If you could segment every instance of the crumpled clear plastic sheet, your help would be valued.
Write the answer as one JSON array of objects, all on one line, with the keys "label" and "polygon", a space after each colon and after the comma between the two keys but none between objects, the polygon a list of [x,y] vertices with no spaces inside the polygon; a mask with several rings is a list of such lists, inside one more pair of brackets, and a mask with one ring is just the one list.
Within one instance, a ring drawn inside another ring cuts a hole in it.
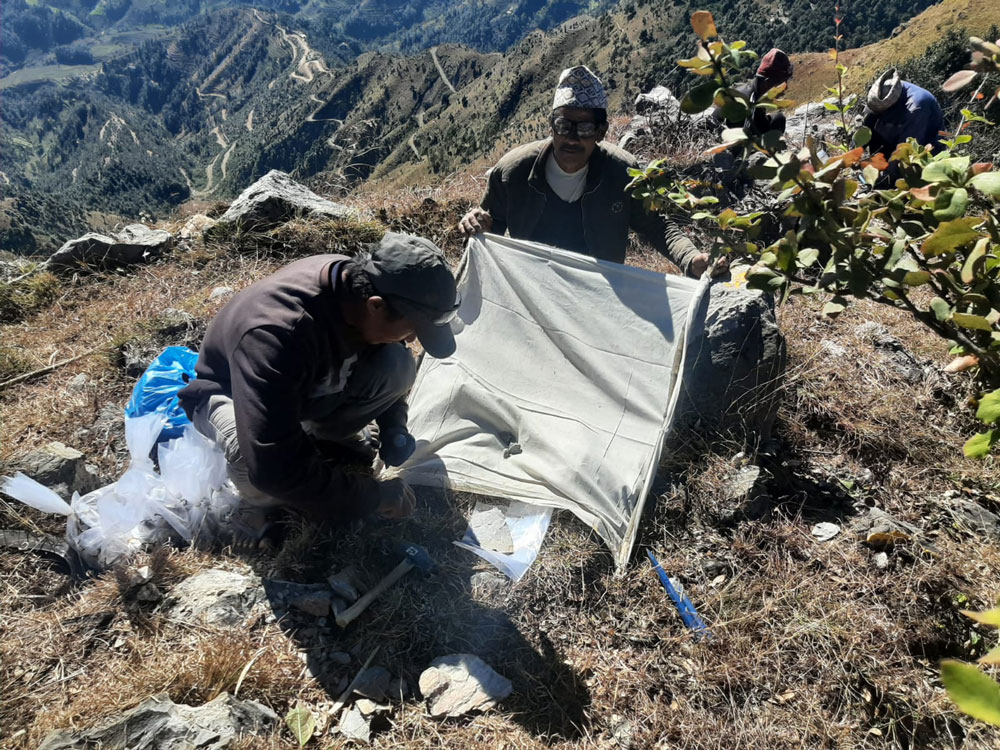
[{"label": "crumpled clear plastic sheet", "polygon": [[4,493],[38,510],[67,515],[67,541],[87,564],[96,568],[106,568],[138,551],[149,543],[210,541],[239,502],[235,489],[227,478],[224,453],[215,444],[187,425],[180,436],[158,446],[158,473],[150,456],[166,420],[162,414],[153,413],[125,420],[126,441],[130,455],[129,466],[118,481],[82,496],[75,492],[69,504],[52,490],[21,473],[3,479],[0,488]]},{"label": "crumpled clear plastic sheet", "polygon": [[515,582],[522,578],[538,555],[550,522],[553,507],[542,507],[518,501],[511,501],[503,514],[513,548],[511,553],[504,553],[482,546],[470,525],[462,540],[452,542],[455,546],[471,551],[497,568]]}]

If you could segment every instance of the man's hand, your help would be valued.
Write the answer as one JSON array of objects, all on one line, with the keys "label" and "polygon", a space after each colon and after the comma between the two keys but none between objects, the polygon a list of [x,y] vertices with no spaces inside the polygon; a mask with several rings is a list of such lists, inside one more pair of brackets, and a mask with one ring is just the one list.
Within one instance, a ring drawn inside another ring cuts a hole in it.
[{"label": "man's hand", "polygon": [[493,223],[492,216],[482,208],[476,207],[471,210],[463,217],[459,223],[458,228],[462,235],[467,237],[476,234],[484,232],[489,232],[492,228]]},{"label": "man's hand", "polygon": [[[701,253],[693,258],[688,267],[688,275],[699,279],[709,267],[710,257],[709,253]],[[729,265],[728,257],[721,257],[713,270],[713,276],[718,276],[728,271]]]},{"label": "man's hand", "polygon": [[415,438],[403,427],[394,427],[381,432],[381,445],[379,449],[379,454],[386,466],[400,466],[411,456],[415,449]]},{"label": "man's hand", "polygon": [[413,491],[405,481],[400,478],[394,478],[378,483],[380,500],[375,512],[382,518],[393,520],[397,520],[409,517],[414,511],[416,499]]}]

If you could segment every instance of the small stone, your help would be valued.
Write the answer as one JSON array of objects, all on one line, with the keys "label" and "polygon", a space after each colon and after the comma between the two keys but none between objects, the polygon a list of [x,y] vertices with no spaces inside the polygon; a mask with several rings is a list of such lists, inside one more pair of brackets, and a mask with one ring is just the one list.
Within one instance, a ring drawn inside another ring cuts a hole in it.
[{"label": "small stone", "polygon": [[876,567],[881,570],[886,570],[889,566],[889,560],[888,556],[886,552],[879,552],[874,555],[873,560]]},{"label": "small stone", "polygon": [[77,392],[85,390],[89,382],[89,377],[84,373],[80,373],[73,377],[67,386],[70,391]]},{"label": "small stone", "polygon": [[360,698],[355,704],[364,716],[370,716],[376,713],[389,711],[390,706],[376,702],[366,698]]},{"label": "small stone", "polygon": [[814,525],[811,530],[811,534],[820,542],[830,541],[840,533],[841,529],[839,525],[828,522],[822,522]]},{"label": "small stone", "polygon": [[482,571],[474,574],[470,577],[470,584],[473,592],[485,598],[490,598],[505,593],[508,588],[508,578],[489,571]]},{"label": "small stone", "polygon": [[233,288],[226,286],[220,286],[214,288],[210,294],[208,300],[212,302],[220,301],[230,297],[236,292]]},{"label": "small stone", "polygon": [[355,602],[359,597],[359,590],[356,569],[351,566],[329,576],[327,580],[332,590],[339,598],[344,600],[349,603]]},{"label": "small stone", "polygon": [[344,736],[367,744],[370,740],[370,721],[361,711],[358,707],[352,706],[343,717],[338,727],[339,732]]},{"label": "small stone", "polygon": [[635,730],[635,725],[630,721],[616,715],[612,717],[613,724],[611,728],[612,737],[619,747],[628,750],[633,747],[633,741]]},{"label": "small stone", "polygon": [[459,716],[472,711],[490,708],[509,695],[513,690],[511,681],[497,673],[477,656],[470,654],[453,654],[433,661],[428,669],[421,674],[419,681],[420,692],[426,699],[432,717]]},{"label": "small stone", "polygon": [[340,651],[335,651],[328,654],[326,657],[329,662],[342,666],[347,666],[351,664],[353,659],[350,654]]},{"label": "small stone", "polygon": [[732,478],[729,479],[723,491],[726,500],[733,502],[740,502],[753,494],[753,491],[760,477],[761,470],[759,466],[753,465],[747,465],[741,467]]},{"label": "small stone", "polygon": [[387,694],[391,676],[386,668],[379,666],[370,667],[359,674],[354,688],[354,692],[364,697],[380,702],[384,700]]},{"label": "small stone", "polygon": [[388,699],[403,702],[410,694],[410,689],[408,683],[403,677],[399,677],[391,682],[387,694]]},{"label": "small stone", "polygon": [[150,603],[158,602],[164,597],[156,585],[152,583],[147,583],[138,590],[136,595],[136,599],[141,602]]}]

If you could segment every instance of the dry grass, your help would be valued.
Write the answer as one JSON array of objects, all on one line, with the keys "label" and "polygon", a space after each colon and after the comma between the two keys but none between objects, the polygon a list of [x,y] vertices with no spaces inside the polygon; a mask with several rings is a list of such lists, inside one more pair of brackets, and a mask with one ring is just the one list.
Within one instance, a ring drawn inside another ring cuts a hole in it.
[{"label": "dry grass", "polygon": [[[999,734],[953,712],[936,678],[939,658],[974,659],[996,640],[957,614],[961,607],[988,607],[1000,594],[1000,541],[956,527],[948,513],[948,490],[995,511],[995,460],[967,462],[959,452],[970,425],[964,407],[969,378],[938,373],[947,358],[943,345],[896,311],[861,303],[833,323],[819,317],[820,301],[798,300],[779,310],[791,357],[775,441],[749,456],[736,455],[745,445],[706,445],[694,461],[671,463],[639,539],[683,583],[714,635],[701,643],[690,637],[641,555],[617,578],[609,554],[590,531],[565,514],[557,515],[536,565],[521,583],[492,595],[472,588],[468,579],[486,566],[450,544],[463,533],[470,498],[422,497],[415,518],[399,524],[373,522],[335,532],[295,528],[278,554],[240,559],[228,550],[158,553],[148,560],[166,596],[185,574],[215,566],[252,570],[263,577],[310,582],[345,564],[359,565],[370,586],[396,563],[392,542],[415,539],[429,548],[441,568],[433,578],[405,578],[347,631],[293,614],[275,623],[256,617],[246,628],[222,629],[173,620],[167,608],[138,604],[112,573],[75,585],[21,553],[0,551],[0,748],[30,748],[57,726],[85,727],[160,692],[196,705],[232,689],[250,662],[239,696],[261,701],[282,715],[299,700],[320,710],[377,644],[380,663],[415,687],[420,672],[436,655],[473,651],[514,682],[515,692],[498,711],[458,720],[432,721],[416,696],[394,705],[373,743],[382,748],[617,748],[629,736],[633,748],[991,748],[1000,744]],[[241,288],[296,254],[332,240],[327,230],[299,223],[268,237],[242,237],[240,248],[201,246],[128,275],[73,280],[53,306],[3,331],[4,341],[38,365],[129,336],[167,307],[182,308],[204,322],[216,311],[207,294],[218,284]],[[59,439],[82,449],[112,477],[122,470],[121,436],[89,427],[104,406],[124,404],[132,381],[97,355],[0,395],[5,435],[0,458],[7,462],[47,440]],[[477,196],[478,181],[453,182],[435,190],[357,195],[353,200],[368,218],[396,229],[424,233],[456,257],[455,222]],[[880,569],[855,528],[871,504],[921,528],[923,539],[890,550],[888,569]],[[868,321],[883,323],[929,372],[927,377],[909,384],[857,326]],[[740,515],[726,486],[748,457],[764,469],[753,512]],[[0,526],[33,526],[59,534],[60,521],[0,505]],[[241,750],[295,747],[290,734],[278,726],[270,735],[239,740]],[[821,544],[808,531],[819,520],[836,521],[844,532]],[[628,257],[637,264],[666,271],[667,262],[636,245]],[[331,650],[351,653],[352,665],[332,667],[321,658]],[[82,393],[64,388],[79,371],[92,379]],[[316,747],[344,747],[341,738],[325,736]]]}]

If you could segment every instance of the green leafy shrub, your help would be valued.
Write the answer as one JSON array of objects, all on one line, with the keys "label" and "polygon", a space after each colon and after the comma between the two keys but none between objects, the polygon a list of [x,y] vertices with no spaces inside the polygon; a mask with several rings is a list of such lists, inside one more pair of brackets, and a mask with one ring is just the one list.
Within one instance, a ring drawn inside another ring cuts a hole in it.
[{"label": "green leafy shrub", "polygon": [[[739,151],[753,178],[767,180],[788,224],[795,226],[766,247],[755,242],[760,235],[760,212],[741,215],[732,209],[712,214],[686,185],[671,181],[660,163],[634,174],[633,191],[651,210],[682,209],[710,232],[713,254],[750,262],[747,278],[750,287],[776,292],[783,301],[793,294],[831,294],[823,312],[834,317],[854,299],[866,299],[905,310],[951,345],[955,353],[975,355],[982,381],[1000,384],[1000,223],[997,219],[1000,176],[991,163],[976,163],[962,150],[973,138],[965,131],[970,125],[993,124],[968,109],[954,134],[937,154],[912,140],[899,146],[888,161],[880,153],[866,159],[863,147],[871,135],[864,127],[851,134],[846,115],[850,106],[839,83],[826,107],[840,113],[843,142],[821,143],[810,137],[802,150],[791,150],[778,129],[759,134],[751,128],[726,128],[722,143],[706,152]],[[702,10],[692,15],[692,24],[700,39],[697,56],[678,63],[703,79],[682,98],[682,110],[693,115],[716,105],[740,120],[754,109],[774,110],[792,106],[779,85],[754,104],[730,84],[733,72],[757,57],[740,42],[727,43],[720,38],[710,14]],[[973,62],[944,85],[951,91],[982,76],[975,100],[1000,63],[1000,47],[973,38]]]}]

